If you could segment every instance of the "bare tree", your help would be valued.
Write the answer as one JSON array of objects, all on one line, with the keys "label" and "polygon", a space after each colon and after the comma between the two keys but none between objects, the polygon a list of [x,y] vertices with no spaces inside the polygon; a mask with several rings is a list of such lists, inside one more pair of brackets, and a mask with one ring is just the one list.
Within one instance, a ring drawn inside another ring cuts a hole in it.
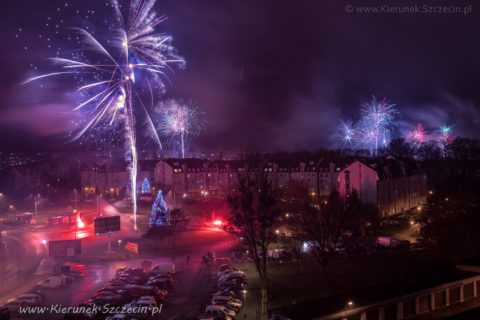
[{"label": "bare tree", "polygon": [[303,181],[290,181],[284,189],[282,195],[282,211],[285,212],[283,219],[285,225],[290,230],[291,234],[288,240],[288,245],[292,251],[296,264],[297,273],[300,273],[300,269],[302,256],[302,245],[307,238],[305,235],[304,229],[302,225],[303,216],[311,210],[313,204],[312,201],[312,197],[310,196],[308,187]]},{"label": "bare tree", "polygon": [[275,185],[263,168],[261,160],[257,159],[250,161],[246,172],[239,176],[238,190],[229,196],[229,203],[232,215],[231,219],[234,225],[240,229],[243,236],[246,240],[250,251],[253,255],[253,260],[258,274],[260,278],[261,298],[261,302],[260,315],[261,319],[267,319],[268,296],[267,289],[268,280],[267,265],[268,247],[276,237],[275,230],[280,213],[279,206],[279,193]]},{"label": "bare tree", "polygon": [[169,225],[172,241],[172,246],[175,247],[176,245],[176,237],[178,232],[185,231],[188,225],[190,220],[188,216],[186,214],[183,209],[181,209],[175,208],[177,209],[173,209],[170,213],[170,227]]},{"label": "bare tree", "polygon": [[308,242],[309,247],[314,256],[322,268],[325,274],[328,266],[338,253],[338,246],[341,241],[341,233],[344,222],[345,214],[344,205],[339,196],[335,191],[323,203],[319,210],[313,207],[303,214],[297,216],[299,228],[303,231],[304,236]]}]

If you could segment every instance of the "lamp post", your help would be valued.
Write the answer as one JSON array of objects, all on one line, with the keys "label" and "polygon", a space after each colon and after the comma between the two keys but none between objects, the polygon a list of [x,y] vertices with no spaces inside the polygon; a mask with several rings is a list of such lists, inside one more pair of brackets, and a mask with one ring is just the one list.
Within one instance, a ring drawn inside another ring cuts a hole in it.
[{"label": "lamp post", "polygon": [[72,190],[74,191],[75,203],[75,210],[78,210],[78,202],[77,193],[77,189]]},{"label": "lamp post", "polygon": [[40,195],[38,194],[34,194],[34,213],[36,216],[38,212],[37,208],[38,210],[38,199]]},{"label": "lamp post", "polygon": [[354,303],[353,302],[352,300],[348,300],[345,304],[344,315],[344,319],[347,320],[348,320],[347,315],[347,310],[352,307]]},{"label": "lamp post", "polygon": [[99,214],[99,194],[97,194],[96,197],[96,213]]}]

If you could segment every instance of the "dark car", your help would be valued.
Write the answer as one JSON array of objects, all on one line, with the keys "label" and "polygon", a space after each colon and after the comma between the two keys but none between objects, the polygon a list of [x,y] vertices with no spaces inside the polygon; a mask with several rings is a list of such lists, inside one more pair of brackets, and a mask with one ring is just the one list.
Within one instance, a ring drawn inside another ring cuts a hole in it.
[{"label": "dark car", "polygon": [[10,318],[10,312],[8,308],[2,308],[4,307],[0,308],[0,320],[9,320]]},{"label": "dark car", "polygon": [[149,286],[155,286],[160,289],[165,290],[169,290],[169,291],[173,290],[173,282],[171,279],[167,278],[156,278],[146,282],[146,285]]},{"label": "dark car", "polygon": [[241,284],[229,282],[223,282],[225,283],[221,283],[219,287],[220,287],[221,290],[227,290],[232,291],[236,293],[242,292],[242,291],[247,289],[247,287],[245,284]]},{"label": "dark car", "polygon": [[398,243],[397,247],[400,249],[410,249],[411,247],[411,242],[407,240],[400,240]]}]

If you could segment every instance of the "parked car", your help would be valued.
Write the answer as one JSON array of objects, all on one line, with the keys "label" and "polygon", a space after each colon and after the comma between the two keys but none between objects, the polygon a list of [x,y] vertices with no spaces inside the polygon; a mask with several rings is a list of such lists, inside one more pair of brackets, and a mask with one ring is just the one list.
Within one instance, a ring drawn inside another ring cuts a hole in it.
[{"label": "parked car", "polygon": [[234,278],[239,278],[246,279],[246,275],[244,272],[238,271],[233,271],[235,272],[231,272],[220,277],[219,280],[222,281],[228,280]]},{"label": "parked car", "polygon": [[158,303],[160,303],[165,300],[166,297],[168,292],[167,291],[158,289],[156,286],[150,286],[130,285],[126,285],[125,288],[133,299],[137,299],[142,296],[153,296],[157,302]]},{"label": "parked car", "polygon": [[41,288],[60,288],[64,286],[65,286],[66,282],[65,276],[52,276],[47,279],[39,282],[37,283],[36,287]]},{"label": "parked car", "polygon": [[221,290],[227,290],[235,292],[239,292],[239,293],[247,289],[247,288],[246,284],[231,282],[222,282],[219,286]]},{"label": "parked car", "polygon": [[212,298],[212,299],[219,300],[226,300],[237,304],[241,307],[242,306],[242,302],[241,300],[236,298],[237,297],[231,297],[233,296],[223,294],[223,292],[222,292],[215,294]]},{"label": "parked car", "polygon": [[150,296],[145,296],[140,298],[135,302],[135,306],[141,308],[145,308],[148,310],[146,314],[151,315],[153,311],[153,309],[157,307],[158,306],[156,302],[154,297]]},{"label": "parked car", "polygon": [[6,307],[0,307],[0,320],[9,320],[10,318],[10,312],[8,308]]},{"label": "parked car", "polygon": [[1,307],[4,309],[8,309],[9,313],[16,313],[18,312],[20,307],[25,307],[29,305],[24,301],[20,301],[14,299],[9,301]]},{"label": "parked car", "polygon": [[205,310],[205,314],[206,316],[211,318],[218,319],[232,320],[235,318],[236,314],[234,311],[230,310],[223,306],[215,305],[208,305]]},{"label": "parked car", "polygon": [[15,300],[21,301],[25,301],[27,304],[32,305],[38,305],[42,302],[42,298],[40,295],[33,293],[26,293],[17,297]]},{"label": "parked car", "polygon": [[242,251],[236,251],[231,254],[231,259],[236,262],[242,262],[248,259],[248,257],[246,253]]},{"label": "parked car", "polygon": [[212,304],[223,306],[230,310],[235,312],[237,315],[240,310],[240,306],[236,304],[230,302],[226,300],[218,300],[212,299]]},{"label": "parked car", "polygon": [[33,288],[27,292],[26,293],[38,294],[41,297],[42,301],[45,301],[47,297],[46,293],[42,290],[38,289],[33,289]]},{"label": "parked car", "polygon": [[241,295],[234,292],[235,291],[227,290],[221,290],[216,292],[211,296],[227,296],[236,299],[238,299]]},{"label": "parked car", "polygon": [[222,271],[219,271],[217,274],[218,277],[220,278],[228,274],[234,272],[239,271],[241,271],[233,267],[230,267]]},{"label": "parked car", "polygon": [[228,264],[222,264],[218,267],[218,271],[217,275],[220,276],[223,271],[224,273],[224,271],[229,269],[232,267]]}]

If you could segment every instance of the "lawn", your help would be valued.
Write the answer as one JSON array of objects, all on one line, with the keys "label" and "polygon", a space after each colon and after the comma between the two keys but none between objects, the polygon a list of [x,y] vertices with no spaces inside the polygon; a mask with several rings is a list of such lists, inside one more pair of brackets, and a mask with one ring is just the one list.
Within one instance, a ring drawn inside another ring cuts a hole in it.
[{"label": "lawn", "polygon": [[[302,261],[299,274],[295,262],[282,263],[272,262],[269,271],[269,309],[292,303],[297,303],[335,294],[358,290],[362,288],[415,278],[420,278],[430,275],[434,266],[423,253],[407,252],[396,252],[373,256],[358,257],[347,259],[338,259],[332,262],[328,269],[327,274],[324,275],[319,266],[314,260]],[[249,274],[249,291],[252,296],[258,293],[258,278],[252,263],[245,263],[238,266]]]}]

